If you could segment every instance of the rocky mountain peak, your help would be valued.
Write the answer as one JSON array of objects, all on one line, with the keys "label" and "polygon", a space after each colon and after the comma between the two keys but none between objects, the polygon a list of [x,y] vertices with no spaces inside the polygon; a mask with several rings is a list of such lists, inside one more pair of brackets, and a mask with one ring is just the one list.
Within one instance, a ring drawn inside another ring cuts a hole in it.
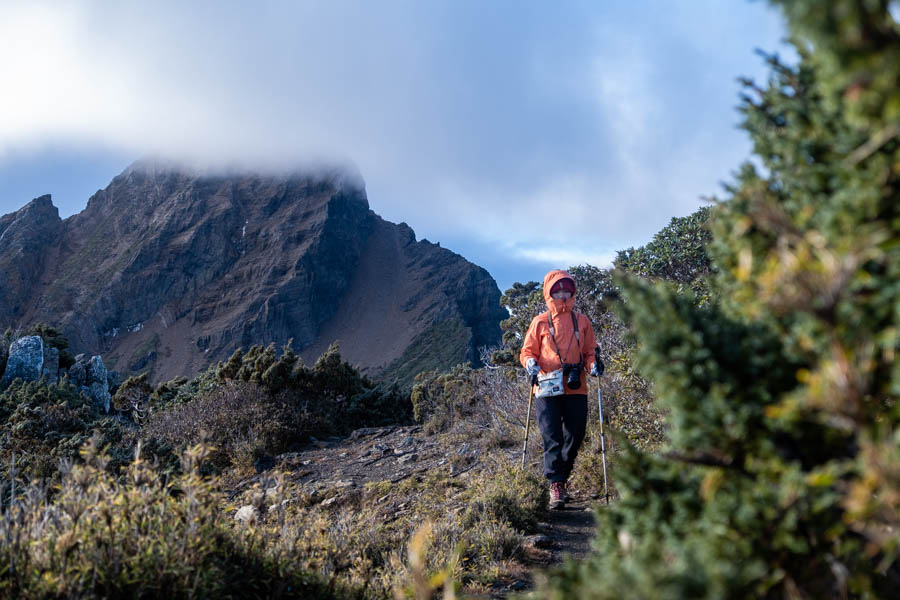
[{"label": "rocky mountain peak", "polygon": [[0,217],[0,244],[11,245],[14,239],[22,243],[34,239],[37,234],[52,231],[61,221],[58,210],[53,204],[50,195],[47,194],[34,199],[17,211]]},{"label": "rocky mountain peak", "polygon": [[[91,197],[85,211],[61,221],[48,196],[37,199],[16,213],[0,217],[0,235],[22,219],[31,227],[16,226],[24,253],[0,248],[0,276],[12,277],[16,284],[0,293],[0,321],[23,326],[40,321],[59,325],[75,346],[103,352],[106,362],[122,373],[150,370],[153,381],[194,374],[241,346],[293,340],[295,349],[312,358],[339,339],[343,354],[372,374],[405,365],[444,366],[477,358],[477,346],[499,342],[499,322],[506,314],[499,306],[499,290],[488,273],[459,256],[426,241],[417,242],[411,227],[387,222],[370,211],[364,184],[356,171],[333,168],[271,174],[195,170],[140,160]],[[444,340],[441,359],[428,350],[439,340]],[[39,275],[24,278],[26,270]]]}]

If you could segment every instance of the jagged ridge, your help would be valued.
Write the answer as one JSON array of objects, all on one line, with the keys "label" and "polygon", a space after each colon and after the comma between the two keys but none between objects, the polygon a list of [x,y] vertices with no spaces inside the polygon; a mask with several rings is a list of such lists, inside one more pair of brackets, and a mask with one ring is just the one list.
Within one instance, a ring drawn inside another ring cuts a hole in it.
[{"label": "jagged ridge", "polygon": [[76,347],[102,350],[107,363],[122,372],[150,369],[154,381],[195,374],[209,364],[225,358],[238,346],[291,340],[306,359],[314,358],[338,338],[344,355],[370,374],[377,374],[402,356],[414,339],[443,322],[458,323],[467,344],[452,357],[452,362],[474,361],[478,346],[499,342],[499,322],[504,316],[496,284],[487,272],[440,246],[419,240],[408,226],[386,222],[370,210],[361,178],[342,170],[265,176],[254,174],[199,174],[147,162],[134,164],[91,198],[85,210],[62,221],[48,195],[36,199],[17,212],[0,217],[0,274],[9,284],[0,291],[0,321],[23,327],[40,321],[58,324]]}]

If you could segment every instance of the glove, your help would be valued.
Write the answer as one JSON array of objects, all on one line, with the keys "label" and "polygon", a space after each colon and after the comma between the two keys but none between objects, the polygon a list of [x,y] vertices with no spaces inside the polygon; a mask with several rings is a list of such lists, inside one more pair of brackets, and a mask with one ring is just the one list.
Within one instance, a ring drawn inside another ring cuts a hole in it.
[{"label": "glove", "polygon": [[595,362],[596,363],[592,363],[590,370],[590,375],[595,377],[599,376],[597,367],[597,363]]},{"label": "glove", "polygon": [[530,357],[526,362],[525,368],[529,375],[534,376],[538,375],[540,371],[540,368],[537,363],[536,359]]}]

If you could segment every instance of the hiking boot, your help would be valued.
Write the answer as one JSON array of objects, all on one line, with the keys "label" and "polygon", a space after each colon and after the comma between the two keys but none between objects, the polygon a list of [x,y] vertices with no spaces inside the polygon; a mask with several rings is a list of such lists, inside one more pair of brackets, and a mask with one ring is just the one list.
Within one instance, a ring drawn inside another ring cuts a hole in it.
[{"label": "hiking boot", "polygon": [[562,483],[561,492],[561,498],[564,503],[568,503],[571,499],[569,492],[570,486],[569,482],[567,481]]},{"label": "hiking boot", "polygon": [[565,487],[563,482],[553,482],[550,486],[550,499],[549,506],[550,510],[561,509],[566,501],[563,498],[565,491]]}]

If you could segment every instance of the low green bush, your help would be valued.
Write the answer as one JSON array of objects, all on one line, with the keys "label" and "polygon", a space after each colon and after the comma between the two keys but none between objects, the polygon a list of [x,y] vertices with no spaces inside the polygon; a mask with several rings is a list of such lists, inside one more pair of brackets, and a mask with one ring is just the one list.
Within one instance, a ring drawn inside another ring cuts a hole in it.
[{"label": "low green bush", "polygon": [[300,412],[316,416],[319,435],[344,434],[360,427],[412,422],[412,408],[409,397],[396,386],[384,387],[363,376],[360,371],[341,358],[338,344],[334,342],[312,367],[306,367],[287,344],[283,349],[281,356],[277,355],[274,344],[252,347],[245,353],[240,348],[225,362],[218,365],[214,370],[215,377],[219,383],[239,381],[260,385],[271,394],[277,395]]},{"label": "low green bush", "polygon": [[253,346],[245,353],[239,349],[229,359],[190,381],[181,379],[159,385],[151,394],[143,378],[133,378],[123,384],[116,397],[118,403],[144,407],[134,411],[143,413],[140,437],[175,448],[185,448],[207,438],[215,441],[216,449],[210,456],[209,467],[217,471],[230,466],[249,468],[260,458],[285,452],[305,443],[310,437],[346,434],[357,428],[410,422],[411,410],[410,399],[396,388],[384,389],[361,375],[359,371],[341,359],[337,345],[333,345],[308,369],[287,345],[278,357],[274,345],[265,346]]},{"label": "low green bush", "polygon": [[473,501],[469,506],[463,518],[463,525],[467,528],[475,526],[480,521],[495,521],[505,523],[521,533],[533,533],[537,527],[538,519],[546,514],[549,497],[547,486],[542,479],[533,474],[517,469],[510,469],[498,462],[493,465],[496,476],[482,480],[476,488]]},{"label": "low green bush", "polygon": [[48,347],[55,348],[59,351],[59,367],[63,369],[67,369],[74,365],[75,361],[74,356],[69,349],[69,341],[57,328],[43,323],[39,323],[32,326],[26,335],[35,335],[41,337],[44,345]]},{"label": "low green bush", "polygon": [[410,397],[413,409],[413,416],[417,422],[425,424],[429,434],[447,430],[456,422],[465,418],[471,411],[477,400],[473,377],[473,370],[467,365],[458,365],[447,372],[427,371],[416,376]]},{"label": "low green bush", "polygon": [[27,382],[16,380],[0,394],[0,418],[3,434],[0,438],[0,476],[8,480],[14,469],[16,476],[26,479],[41,478],[55,479],[60,459],[75,459],[78,455],[78,449],[96,431],[100,432],[106,444],[117,442],[122,438],[121,425],[114,419],[102,414],[93,401],[80,393],[65,381],[50,386],[42,382]]}]

